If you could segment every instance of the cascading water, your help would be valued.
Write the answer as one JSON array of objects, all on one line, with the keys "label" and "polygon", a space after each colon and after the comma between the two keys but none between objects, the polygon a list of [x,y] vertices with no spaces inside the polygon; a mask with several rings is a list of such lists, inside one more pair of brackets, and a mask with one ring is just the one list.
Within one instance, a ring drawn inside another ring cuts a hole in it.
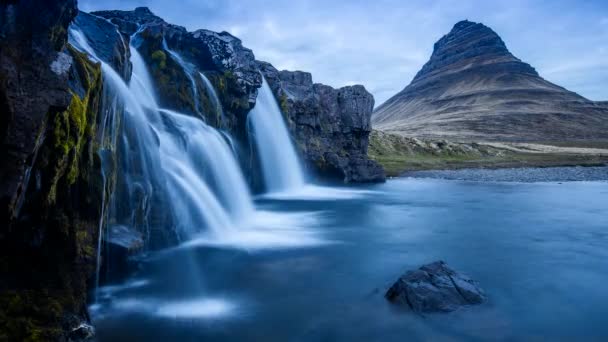
[{"label": "cascading water", "polygon": [[264,78],[255,106],[248,115],[248,123],[261,159],[265,183],[268,191],[278,193],[287,192],[299,189],[305,185],[304,176],[297,156],[281,112],[274,96],[266,80]]},{"label": "cascading water", "polygon": [[[150,234],[151,215],[159,215],[150,209],[155,200],[161,200],[164,205],[162,210],[171,221],[153,222],[157,225],[173,226],[181,238],[188,238],[206,230],[210,235],[220,237],[254,212],[251,196],[231,149],[220,133],[197,118],[158,108],[155,98],[152,81],[144,61],[137,49],[131,46],[132,77],[129,87],[113,68],[99,59],[83,34],[76,27],[69,30],[71,43],[101,63],[105,88],[117,99],[105,100],[114,104],[107,109],[117,111],[116,107],[123,106],[124,114],[120,120],[120,129],[108,130],[120,136],[115,138],[120,173],[117,188],[111,199],[110,224],[124,226]],[[99,256],[96,280],[99,276]],[[104,223],[100,221],[100,233]]]},{"label": "cascading water", "polygon": [[[164,125],[158,131],[161,142],[160,149],[161,159],[168,162],[172,170],[166,175],[177,184],[183,184],[183,180],[186,170],[191,173],[189,180],[201,181],[205,185],[209,184],[217,195],[221,204],[219,208],[213,202],[210,207],[218,209],[225,208],[232,214],[231,219],[243,219],[253,212],[253,205],[250,193],[243,176],[230,148],[218,132],[213,128],[207,125],[199,119],[169,110],[157,108],[156,103],[151,103],[163,116]],[[131,89],[141,87],[143,92],[152,94],[152,83],[145,64],[136,48],[132,48],[133,79],[139,80],[137,85]],[[210,210],[203,201],[194,199],[197,204],[196,213],[206,213],[216,217],[212,220],[218,224],[209,224],[216,233],[220,233],[223,228],[230,228],[232,221],[222,217],[226,215],[218,210]],[[185,63],[181,57],[176,52],[170,52],[176,59]],[[200,227],[200,222],[193,222],[190,227]],[[207,193],[207,189],[200,192]],[[176,167],[175,163],[182,164]],[[152,95],[143,97],[150,98]]]},{"label": "cascading water", "polygon": [[194,71],[194,66],[187,62],[183,60],[181,56],[169,48],[165,40],[163,38],[163,49],[168,52],[173,59],[181,66],[184,72],[190,81],[191,83],[192,92],[194,103],[194,108],[196,113],[200,114],[200,101],[198,93],[198,88],[195,79],[193,75]]},{"label": "cascading water", "polygon": [[212,84],[208,78],[202,72],[198,72],[201,78],[205,87],[207,94],[210,99],[216,113],[217,117],[221,119],[220,125],[224,119],[224,115],[222,107],[220,101],[216,92]]}]

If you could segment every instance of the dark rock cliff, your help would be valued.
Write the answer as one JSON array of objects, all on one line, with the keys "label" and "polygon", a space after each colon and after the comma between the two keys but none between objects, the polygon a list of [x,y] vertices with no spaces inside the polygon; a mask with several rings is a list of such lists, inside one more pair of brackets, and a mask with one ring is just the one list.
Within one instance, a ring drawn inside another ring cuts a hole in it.
[{"label": "dark rock cliff", "polygon": [[314,84],[310,73],[298,71],[279,71],[267,62],[258,62],[261,70],[278,100],[298,149],[307,166],[318,176],[324,178],[337,178],[347,182],[379,182],[385,180],[385,173],[381,166],[367,157],[367,151],[371,129],[370,121],[374,103],[373,96],[360,85],[350,86],[337,89],[321,84]]},{"label": "dark rock cliff", "polygon": [[1,136],[0,200],[2,221],[0,229],[0,340],[66,340],[86,336],[89,331],[86,325],[88,318],[86,307],[87,279],[93,272],[99,221],[105,189],[98,154],[97,128],[101,119],[98,113],[103,84],[99,67],[67,44],[67,28],[77,13],[76,0],[20,0],[0,3],[0,88]]},{"label": "dark rock cliff", "polygon": [[[130,36],[140,30],[133,45],[139,50],[148,65],[155,82],[156,92],[161,106],[202,116],[210,125],[227,130],[242,138],[246,135],[244,119],[249,111],[254,105],[258,89],[261,85],[261,80],[252,51],[244,47],[239,39],[225,32],[220,33],[204,30],[188,32],[185,28],[167,23],[155,15],[147,8],[142,7],[131,11],[100,11],[92,14],[108,19],[117,25],[123,34]],[[198,72],[204,73],[210,80],[217,92],[224,109],[223,113],[218,113],[215,109]],[[168,50],[178,53],[186,64],[186,70],[173,58]]]},{"label": "dark rock cliff", "polygon": [[[189,33],[185,28],[168,23],[151,12],[148,8],[141,7],[131,11],[100,11],[93,14],[107,19],[116,24],[124,35],[129,37],[136,33],[133,44],[141,54],[149,68],[154,84],[159,104],[163,107],[202,117],[209,125],[231,133],[239,147],[241,165],[246,172],[250,182],[256,188],[260,188],[261,175],[254,152],[250,149],[246,120],[248,114],[255,104],[258,89],[261,85],[262,80],[252,51],[244,47],[239,39],[225,32],[218,33],[206,30],[197,30]],[[209,80],[217,95],[221,108],[215,104],[199,73],[204,74]],[[183,66],[171,55],[171,51],[176,52],[183,60]]]},{"label": "dark rock cliff", "polygon": [[463,20],[454,26],[452,30],[435,44],[432,56],[407,87],[376,109],[372,118],[375,128],[400,134],[427,138],[472,141],[550,141],[608,139],[608,109],[541,78],[533,67],[521,61],[510,53],[502,39],[492,29],[482,24]]}]

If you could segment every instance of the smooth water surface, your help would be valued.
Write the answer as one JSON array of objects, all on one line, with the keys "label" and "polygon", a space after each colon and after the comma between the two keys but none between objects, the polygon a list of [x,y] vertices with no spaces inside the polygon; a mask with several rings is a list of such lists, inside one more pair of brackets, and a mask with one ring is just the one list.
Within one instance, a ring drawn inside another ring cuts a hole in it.
[{"label": "smooth water surface", "polygon": [[[261,210],[296,219],[267,229],[268,237],[293,236],[293,226],[315,236],[316,243],[258,247],[246,243],[220,246],[197,244],[149,255],[138,272],[127,283],[102,288],[100,304],[92,308],[99,340],[191,341],[212,340],[247,341],[335,341],[472,340],[572,340],[608,338],[608,289],[608,181],[557,182],[494,182],[490,178],[483,182],[426,178],[407,178],[391,180],[381,185],[351,189],[352,196],[341,196],[337,199],[258,199],[256,206]],[[488,303],[447,314],[419,315],[392,307],[382,296],[387,288],[405,271],[439,259],[478,281],[489,297]],[[604,179],[608,179],[608,168],[604,168]]]}]

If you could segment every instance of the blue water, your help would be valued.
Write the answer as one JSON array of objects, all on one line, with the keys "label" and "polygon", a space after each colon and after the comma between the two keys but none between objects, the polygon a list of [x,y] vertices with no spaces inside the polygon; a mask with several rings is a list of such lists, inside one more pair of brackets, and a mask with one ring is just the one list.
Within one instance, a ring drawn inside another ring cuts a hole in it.
[{"label": "blue water", "polygon": [[[156,341],[177,340],[284,341],[523,340],[555,340],[608,339],[608,230],[608,181],[608,168],[603,168],[604,176],[591,181],[569,181],[551,176],[551,169],[544,170],[551,182],[494,181],[490,176],[481,181],[416,178],[395,179],[381,185],[344,189],[344,196],[300,199],[257,199],[259,209],[296,218],[285,225],[285,234],[296,234],[293,243],[261,244],[194,245],[149,256],[126,284],[106,289],[106,303],[93,309],[99,341],[131,340]],[[383,299],[384,292],[400,274],[426,263],[440,259],[479,282],[489,297],[488,303],[447,314],[420,315],[393,307]],[[282,234],[281,229],[273,229],[269,237]],[[296,232],[306,231],[307,243]],[[288,229],[293,225],[299,228],[293,232]]]}]

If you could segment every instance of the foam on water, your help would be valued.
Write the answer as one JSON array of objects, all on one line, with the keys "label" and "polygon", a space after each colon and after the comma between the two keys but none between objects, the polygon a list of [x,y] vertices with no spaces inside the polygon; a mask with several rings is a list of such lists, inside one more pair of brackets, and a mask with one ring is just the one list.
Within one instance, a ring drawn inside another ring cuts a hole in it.
[{"label": "foam on water", "polygon": [[240,226],[238,230],[231,230],[219,236],[214,236],[207,233],[202,233],[179,246],[179,249],[188,248],[205,247],[230,248],[251,251],[257,251],[275,249],[286,249],[312,247],[336,243],[326,238],[318,231],[312,228],[319,225],[321,221],[321,212],[311,212],[297,213],[264,211],[258,210],[250,219],[248,224]]},{"label": "foam on water", "polygon": [[363,196],[375,193],[373,190],[365,190],[353,188],[340,188],[320,186],[308,184],[301,187],[287,191],[271,192],[260,195],[258,198],[278,200],[340,200],[361,198]]},{"label": "foam on water", "polygon": [[190,299],[170,301],[162,301],[152,298],[131,298],[117,299],[113,301],[106,306],[102,305],[96,305],[88,307],[95,317],[101,318],[110,313],[114,315],[118,313],[132,314],[133,313],[153,316],[171,319],[216,319],[226,317],[234,314],[236,310],[237,306],[228,300],[221,298],[208,298],[207,297]]}]

